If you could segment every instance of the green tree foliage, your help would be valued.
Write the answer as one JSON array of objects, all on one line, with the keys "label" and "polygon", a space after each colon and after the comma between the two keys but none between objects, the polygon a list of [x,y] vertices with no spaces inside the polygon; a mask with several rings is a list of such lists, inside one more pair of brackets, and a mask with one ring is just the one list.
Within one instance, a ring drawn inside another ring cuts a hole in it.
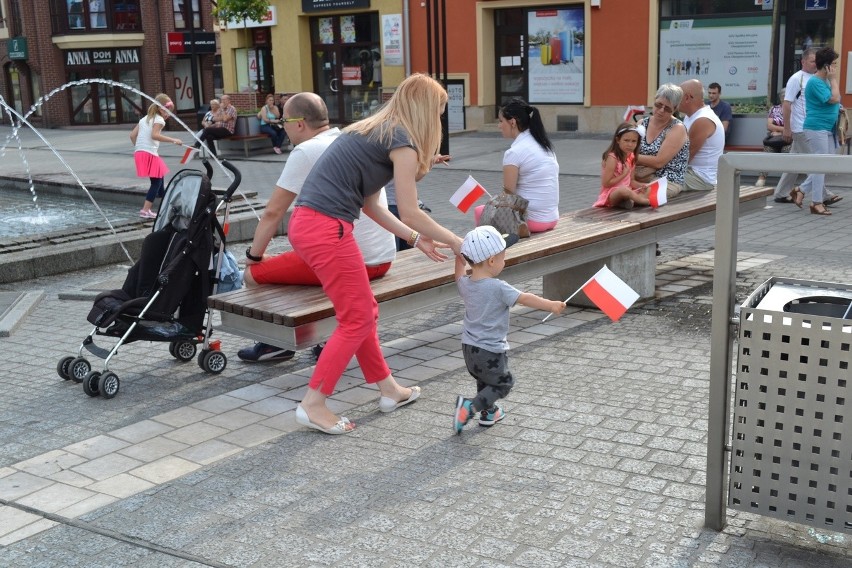
[{"label": "green tree foliage", "polygon": [[225,26],[230,22],[259,21],[266,16],[269,6],[268,0],[216,0],[212,2],[212,15]]}]

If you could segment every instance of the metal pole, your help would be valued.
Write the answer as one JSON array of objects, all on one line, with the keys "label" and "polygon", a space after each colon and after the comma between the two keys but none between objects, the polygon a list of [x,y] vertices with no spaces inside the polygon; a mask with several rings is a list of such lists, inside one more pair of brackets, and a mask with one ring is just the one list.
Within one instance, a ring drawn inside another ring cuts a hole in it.
[{"label": "metal pole", "polygon": [[[447,78],[447,51],[446,8],[446,0],[440,0],[441,4],[441,36],[442,58],[443,63],[442,68],[443,73],[442,80],[443,85],[446,91],[448,87]],[[449,155],[450,151],[449,146],[448,105],[446,105],[441,117],[442,132],[442,136],[439,153],[443,155]]]},{"label": "metal pole", "polygon": [[730,331],[736,275],[736,250],[739,210],[739,174],[723,157],[719,160],[715,232],[715,248],[712,315],[711,324],[711,346],[706,477],[705,510],[705,525],[718,531],[724,528],[726,513],[724,484],[726,479],[728,427],[732,346],[732,337]]},{"label": "metal pole", "polygon": [[430,76],[433,74],[432,32],[432,20],[431,16],[432,8],[432,0],[426,0],[426,26],[427,48],[427,71]]}]

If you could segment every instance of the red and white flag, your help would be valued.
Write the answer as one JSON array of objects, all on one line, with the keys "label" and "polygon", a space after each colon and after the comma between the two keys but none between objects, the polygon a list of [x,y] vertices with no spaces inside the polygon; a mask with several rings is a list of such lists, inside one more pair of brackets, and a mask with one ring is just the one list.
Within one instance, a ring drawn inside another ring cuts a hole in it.
[{"label": "red and white flag", "polygon": [[648,185],[648,198],[650,202],[650,206],[653,208],[657,208],[667,203],[667,177],[662,177],[649,184]]},{"label": "red and white flag", "polygon": [[192,160],[199,151],[198,148],[191,147],[187,147],[180,161],[181,164],[185,164]]},{"label": "red and white flag", "polygon": [[467,179],[450,198],[450,202],[459,209],[462,213],[466,213],[473,204],[483,195],[488,193],[471,175]]},{"label": "red and white flag", "polygon": [[641,115],[645,113],[645,105],[629,105],[626,110],[623,116],[623,121],[626,122],[633,120],[636,115]]},{"label": "red and white flag", "polygon": [[633,304],[639,298],[639,294],[604,265],[582,288],[587,297],[613,321],[617,321]]}]

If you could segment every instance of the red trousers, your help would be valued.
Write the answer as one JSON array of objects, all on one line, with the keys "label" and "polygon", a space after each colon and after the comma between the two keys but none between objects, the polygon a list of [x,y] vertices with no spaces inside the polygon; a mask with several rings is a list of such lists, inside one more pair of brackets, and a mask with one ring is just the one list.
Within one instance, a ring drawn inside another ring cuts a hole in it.
[{"label": "red trousers", "polygon": [[295,208],[288,226],[289,239],[295,251],[316,275],[335,309],[338,326],[331,335],[322,352],[308,386],[327,396],[333,395],[336,384],[354,355],[357,359],[367,383],[376,383],[390,376],[390,370],[381,351],[377,330],[378,306],[371,289],[362,254],[352,234],[353,224],[333,218],[301,205]]},{"label": "red trousers", "polygon": [[[270,258],[260,263],[248,265],[248,269],[255,282],[260,284],[302,285],[320,286],[321,282],[309,265],[294,251],[288,251]],[[369,280],[373,280],[382,276],[388,271],[392,263],[388,262],[373,266],[366,266]]]}]

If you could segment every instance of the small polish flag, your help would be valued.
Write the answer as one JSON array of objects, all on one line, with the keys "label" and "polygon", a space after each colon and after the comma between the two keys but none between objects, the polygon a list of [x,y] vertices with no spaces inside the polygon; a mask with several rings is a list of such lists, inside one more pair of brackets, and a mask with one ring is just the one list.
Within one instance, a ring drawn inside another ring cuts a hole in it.
[{"label": "small polish flag", "polygon": [[639,294],[604,265],[582,288],[587,297],[613,321],[617,321],[633,304],[639,298]]},{"label": "small polish flag", "polygon": [[199,151],[198,148],[191,147],[187,147],[183,156],[180,161],[181,164],[185,164],[192,160]]},{"label": "small polish flag", "polygon": [[645,105],[629,105],[626,110],[623,116],[623,121],[626,122],[631,120],[635,120],[635,115],[641,115],[645,113]]},{"label": "small polish flag", "polygon": [[468,209],[483,195],[488,193],[471,175],[467,179],[450,198],[450,202],[459,209],[463,213],[467,213]]},{"label": "small polish flag", "polygon": [[667,203],[667,177],[662,177],[649,184],[648,185],[648,198],[652,208],[657,208]]}]

